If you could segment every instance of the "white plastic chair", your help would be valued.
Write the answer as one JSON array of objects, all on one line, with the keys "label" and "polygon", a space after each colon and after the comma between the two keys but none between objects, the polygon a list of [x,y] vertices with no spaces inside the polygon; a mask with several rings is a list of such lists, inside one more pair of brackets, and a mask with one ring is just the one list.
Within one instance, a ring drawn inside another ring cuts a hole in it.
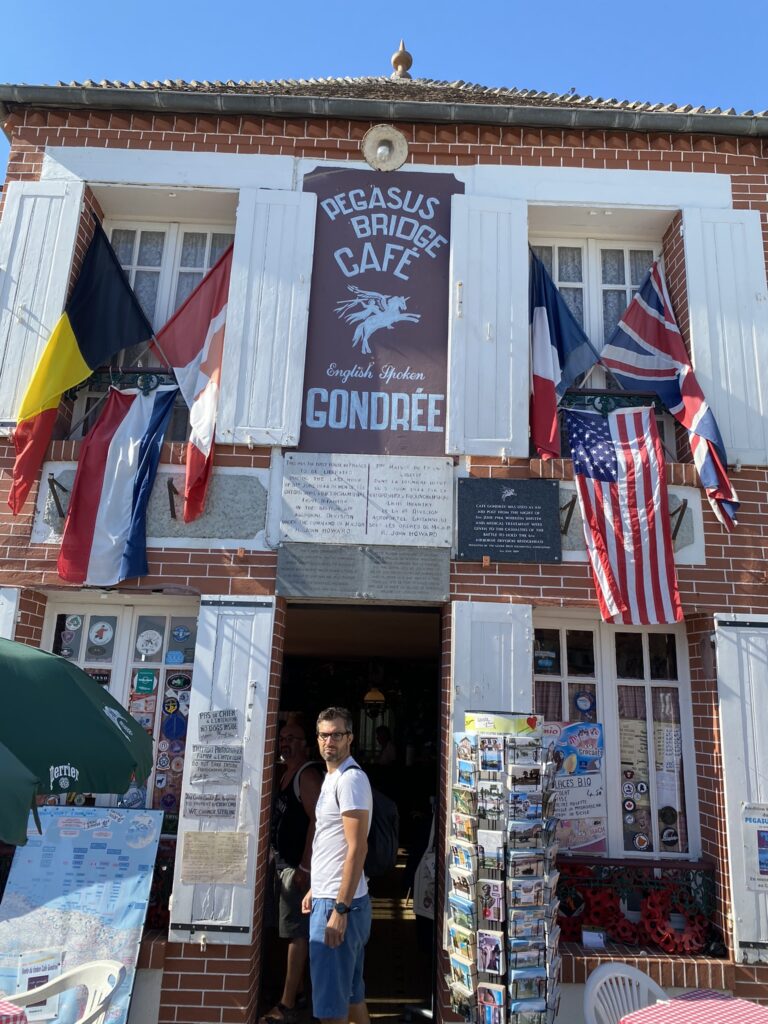
[{"label": "white plastic chair", "polygon": [[126,971],[122,963],[114,960],[104,960],[87,963],[63,973],[46,984],[22,994],[4,997],[6,1001],[20,1007],[24,1007],[76,987],[85,986],[87,990],[85,1010],[74,1024],[102,1024],[114,993],[124,978]]},{"label": "white plastic chair", "polygon": [[603,964],[594,970],[587,979],[584,996],[584,1015],[586,1024],[616,1024],[627,1014],[668,998],[663,989],[643,972],[624,964]]}]

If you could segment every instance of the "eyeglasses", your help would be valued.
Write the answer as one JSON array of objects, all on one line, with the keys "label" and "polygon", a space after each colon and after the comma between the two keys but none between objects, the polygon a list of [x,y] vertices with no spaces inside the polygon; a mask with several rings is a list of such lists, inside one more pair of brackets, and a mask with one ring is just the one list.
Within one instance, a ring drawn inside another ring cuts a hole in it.
[{"label": "eyeglasses", "polygon": [[317,737],[320,742],[327,742],[332,739],[335,742],[340,742],[345,736],[350,735],[350,731],[333,731],[335,732],[325,733],[318,732]]}]

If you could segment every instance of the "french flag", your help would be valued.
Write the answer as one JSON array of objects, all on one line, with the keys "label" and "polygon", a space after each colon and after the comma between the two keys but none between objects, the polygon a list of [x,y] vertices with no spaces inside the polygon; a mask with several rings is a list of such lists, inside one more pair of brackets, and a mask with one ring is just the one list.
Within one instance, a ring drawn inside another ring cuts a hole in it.
[{"label": "french flag", "polygon": [[531,251],[529,278],[529,311],[531,358],[531,385],[530,414],[531,436],[537,452],[543,460],[560,456],[560,442],[557,409],[559,400],[576,378],[597,362],[599,356],[568,307],[540,259]]},{"label": "french flag", "polygon": [[67,582],[97,586],[108,586],[147,574],[146,541],[146,509],[156,474],[162,443],[179,389],[174,385],[160,387],[146,395],[140,391],[111,389],[102,413],[83,443],[65,524],[58,564],[58,575]]}]

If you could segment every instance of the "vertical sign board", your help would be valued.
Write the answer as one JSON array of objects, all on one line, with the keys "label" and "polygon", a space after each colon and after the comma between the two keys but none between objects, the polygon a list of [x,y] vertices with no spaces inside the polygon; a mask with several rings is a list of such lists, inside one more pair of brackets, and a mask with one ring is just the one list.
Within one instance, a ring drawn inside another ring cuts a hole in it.
[{"label": "vertical sign board", "polygon": [[451,197],[465,188],[453,175],[403,172],[384,175],[373,171],[332,168],[315,171],[304,179],[304,191],[315,193],[318,201],[305,370],[303,412],[299,447],[300,451],[400,455],[439,455],[445,452],[449,253]]},{"label": "vertical sign board", "polygon": [[190,805],[180,817],[169,937],[174,941],[191,941],[205,931],[208,943],[250,944],[252,936],[268,690],[274,617],[274,598],[202,596],[201,601],[189,716],[188,741],[190,750],[216,746],[227,748],[232,762],[238,761],[239,770],[226,776],[214,775],[212,781],[194,782],[198,776],[193,758],[185,758],[182,792]]},{"label": "vertical sign board", "polygon": [[717,614],[715,618],[717,672],[732,909],[734,952],[736,963],[768,963],[768,892],[763,880],[768,877],[768,750],[764,710],[768,701],[768,616]]}]

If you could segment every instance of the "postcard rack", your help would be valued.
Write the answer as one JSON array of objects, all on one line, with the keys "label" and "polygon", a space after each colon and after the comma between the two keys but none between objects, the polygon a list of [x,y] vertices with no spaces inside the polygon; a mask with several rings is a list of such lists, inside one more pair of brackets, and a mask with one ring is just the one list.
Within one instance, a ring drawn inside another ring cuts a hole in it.
[{"label": "postcard rack", "polygon": [[446,941],[451,974],[447,979],[453,1009],[473,1024],[552,1024],[558,1009],[560,961],[558,953],[556,848],[553,787],[555,766],[543,738],[543,718],[534,714],[466,712],[465,730],[454,735],[454,774],[451,792]]}]

